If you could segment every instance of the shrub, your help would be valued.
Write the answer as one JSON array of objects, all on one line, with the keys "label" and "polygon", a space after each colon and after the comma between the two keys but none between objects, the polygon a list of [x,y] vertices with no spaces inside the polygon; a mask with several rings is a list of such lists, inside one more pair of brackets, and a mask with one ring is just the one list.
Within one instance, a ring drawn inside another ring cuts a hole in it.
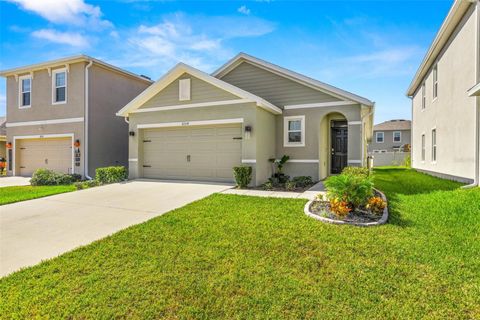
[{"label": "shrub", "polygon": [[336,199],[340,201],[345,201],[351,208],[353,210],[358,207],[366,204],[368,200],[373,194],[373,182],[371,177],[365,177],[360,175],[340,174],[341,175],[329,177],[325,182],[325,184],[327,191],[327,195],[329,199]]},{"label": "shrub", "polygon": [[405,157],[403,165],[408,168],[411,168],[411,155],[407,155],[409,156]]},{"label": "shrub", "polygon": [[294,191],[296,189],[297,185],[295,181],[287,181],[285,184],[285,189],[288,191]]},{"label": "shrub", "polygon": [[268,182],[265,182],[262,186],[263,189],[267,191],[273,190],[274,188],[274,186],[272,182],[270,181],[266,181]]},{"label": "shrub", "polygon": [[311,177],[309,176],[299,176],[293,178],[292,181],[294,181],[297,187],[302,188],[304,188],[308,186],[313,184],[313,181]]},{"label": "shrub", "polygon": [[37,169],[32,176],[30,183],[33,186],[61,185],[68,185],[73,183],[79,180],[77,179],[82,176],[74,174],[69,174],[57,173],[51,170],[45,169]]},{"label": "shrub", "polygon": [[330,202],[330,211],[332,212],[339,217],[342,218],[346,217],[352,210],[353,209],[349,207],[349,205],[346,201],[342,201],[338,199],[331,199]]},{"label": "shrub", "polygon": [[366,208],[370,210],[374,213],[376,214],[380,214],[383,213],[384,208],[388,205],[387,204],[381,197],[373,197],[369,199],[367,203]]},{"label": "shrub", "polygon": [[127,179],[128,177],[128,172],[125,166],[111,166],[109,167],[98,168],[96,169],[96,173],[95,180],[100,184],[105,184],[121,182]]},{"label": "shrub", "polygon": [[236,185],[240,188],[245,188],[250,184],[252,177],[252,167],[248,166],[238,166],[240,167],[235,167],[233,168],[234,176],[236,183]]},{"label": "shrub", "polygon": [[368,169],[369,168],[359,167],[347,166],[342,170],[342,174],[347,175],[352,175],[357,176],[368,177],[370,173]]},{"label": "shrub", "polygon": [[74,186],[75,186],[77,190],[80,190],[89,188],[94,187],[99,185],[98,181],[94,180],[85,180],[87,181],[83,181],[75,182]]}]

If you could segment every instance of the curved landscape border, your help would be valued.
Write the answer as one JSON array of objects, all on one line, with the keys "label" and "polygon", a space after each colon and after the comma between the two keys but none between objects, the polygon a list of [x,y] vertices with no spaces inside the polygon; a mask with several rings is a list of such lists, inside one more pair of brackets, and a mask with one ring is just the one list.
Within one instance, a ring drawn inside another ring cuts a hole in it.
[{"label": "curved landscape border", "polygon": [[[304,209],[304,213],[308,216],[326,223],[341,225],[351,225],[365,227],[376,226],[384,224],[387,222],[389,215],[388,209],[388,205],[384,208],[382,216],[378,221],[372,222],[349,222],[340,220],[336,220],[324,217],[322,217],[311,212],[310,210],[312,203],[316,200],[311,200],[306,203]],[[386,196],[379,190],[375,189],[384,201],[388,204]]]}]

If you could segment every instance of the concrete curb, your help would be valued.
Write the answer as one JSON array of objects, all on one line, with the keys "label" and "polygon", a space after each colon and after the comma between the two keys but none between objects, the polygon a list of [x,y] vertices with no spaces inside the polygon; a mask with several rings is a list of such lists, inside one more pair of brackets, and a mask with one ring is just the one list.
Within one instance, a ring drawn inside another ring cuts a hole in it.
[{"label": "concrete curb", "polygon": [[[311,200],[307,202],[304,208],[304,213],[308,216],[317,220],[321,221],[325,223],[341,225],[350,225],[364,227],[368,227],[381,225],[386,223],[389,217],[388,206],[384,208],[382,216],[379,221],[366,223],[358,222],[349,222],[322,217],[311,212],[310,208],[312,204],[315,200]],[[378,192],[383,200],[388,203],[385,195],[379,190],[375,189],[376,192]]]}]

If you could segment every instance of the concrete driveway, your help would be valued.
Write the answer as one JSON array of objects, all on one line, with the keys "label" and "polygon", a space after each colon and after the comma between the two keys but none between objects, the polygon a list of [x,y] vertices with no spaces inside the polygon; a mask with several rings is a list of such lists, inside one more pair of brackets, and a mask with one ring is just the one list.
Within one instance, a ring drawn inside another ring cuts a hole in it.
[{"label": "concrete driveway", "polygon": [[0,177],[0,187],[19,186],[30,185],[30,179],[32,178],[13,176],[15,177]]},{"label": "concrete driveway", "polygon": [[0,206],[0,276],[6,275],[23,267],[34,265],[45,259],[51,258],[80,246],[90,243],[132,225],[140,223],[196,200],[203,198],[213,193],[220,192],[232,186],[222,184],[143,180],[136,180],[127,183],[110,185],[2,206]]}]

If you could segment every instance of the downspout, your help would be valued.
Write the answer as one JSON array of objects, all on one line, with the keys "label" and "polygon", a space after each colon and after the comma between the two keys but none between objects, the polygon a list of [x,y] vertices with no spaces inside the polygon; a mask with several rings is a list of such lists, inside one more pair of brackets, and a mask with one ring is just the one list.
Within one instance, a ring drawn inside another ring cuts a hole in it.
[{"label": "downspout", "polygon": [[[469,188],[478,187],[480,183],[480,96],[475,96],[475,153],[474,162],[475,170],[474,181],[472,184],[464,186],[463,188]],[[476,83],[480,83],[480,1],[476,0],[476,23],[477,27],[476,34],[476,64],[475,68],[476,72]]]},{"label": "downspout", "polygon": [[84,114],[85,118],[84,123],[84,175],[87,179],[92,180],[93,178],[89,176],[88,172],[89,164],[88,162],[89,138],[88,132],[89,128],[89,68],[93,65],[93,60],[90,60],[85,69],[85,107]]}]

